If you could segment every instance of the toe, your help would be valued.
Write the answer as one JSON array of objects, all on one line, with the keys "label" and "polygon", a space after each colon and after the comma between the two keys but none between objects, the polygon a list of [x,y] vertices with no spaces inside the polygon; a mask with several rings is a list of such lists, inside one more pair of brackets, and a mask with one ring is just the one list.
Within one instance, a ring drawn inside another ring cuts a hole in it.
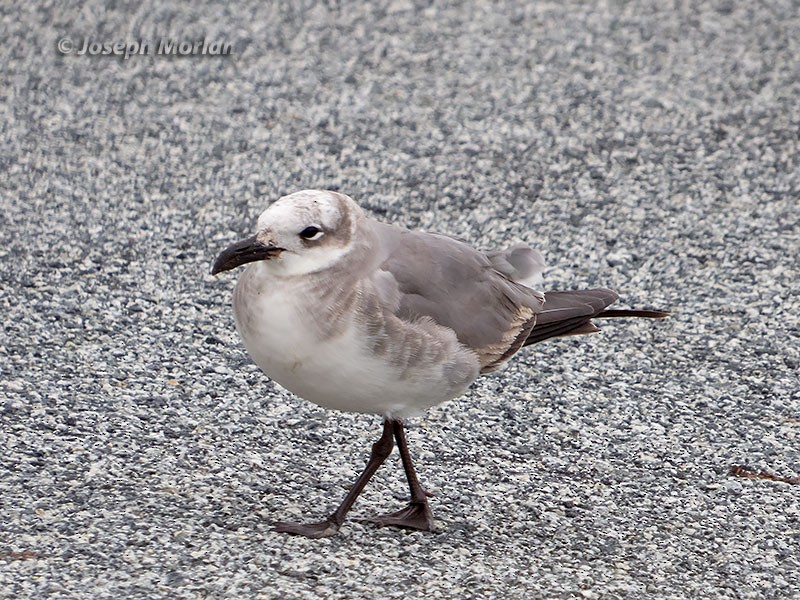
[{"label": "toe", "polygon": [[309,524],[302,524],[286,522],[279,522],[274,524],[273,530],[277,532],[303,536],[314,539],[333,536],[338,532],[339,526],[332,522],[327,520],[322,522]]}]

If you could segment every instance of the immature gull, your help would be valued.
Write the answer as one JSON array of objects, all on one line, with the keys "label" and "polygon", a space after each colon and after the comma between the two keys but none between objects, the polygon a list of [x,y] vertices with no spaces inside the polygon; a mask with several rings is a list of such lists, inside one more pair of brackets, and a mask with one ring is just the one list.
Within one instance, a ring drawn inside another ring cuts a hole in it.
[{"label": "immature gull", "polygon": [[432,519],[426,492],[419,482],[407,444],[402,420],[462,394],[479,375],[499,370],[522,347],[553,337],[598,332],[590,319],[609,317],[666,317],[668,312],[641,310],[606,310],[619,296],[607,288],[539,293],[544,262],[538,252],[524,245],[486,254],[448,236],[413,231],[369,219],[354,201],[341,193],[311,190],[281,197],[260,215],[255,235],[224,250],[213,264],[212,275],[250,263],[239,278],[232,297],[236,326],[252,359],[269,377],[298,396],[324,407],[383,416],[383,434],[374,445],[367,465],[340,505],[325,521],[312,524],[277,523],[278,531],[318,538],[335,534],[358,495],[397,443],[412,497],[407,508],[374,519],[378,524],[430,531]]}]

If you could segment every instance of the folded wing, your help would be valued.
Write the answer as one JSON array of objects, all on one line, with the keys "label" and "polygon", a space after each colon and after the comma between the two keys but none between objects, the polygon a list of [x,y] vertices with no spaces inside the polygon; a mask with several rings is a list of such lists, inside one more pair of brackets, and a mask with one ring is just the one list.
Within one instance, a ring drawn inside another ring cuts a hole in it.
[{"label": "folded wing", "polygon": [[464,243],[446,236],[411,231],[389,226],[381,226],[380,235],[386,254],[376,278],[382,286],[395,285],[398,293],[394,314],[408,322],[425,317],[453,330],[461,343],[473,350],[478,355],[482,373],[490,372],[498,369],[522,346],[536,323],[536,315],[542,309],[544,295],[513,281],[498,270],[488,256]]}]

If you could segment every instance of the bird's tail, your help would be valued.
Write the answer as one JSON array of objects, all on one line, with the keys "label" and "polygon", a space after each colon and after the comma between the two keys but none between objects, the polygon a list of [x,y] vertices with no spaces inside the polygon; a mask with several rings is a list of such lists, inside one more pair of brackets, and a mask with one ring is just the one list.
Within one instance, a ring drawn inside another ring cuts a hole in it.
[{"label": "bird's tail", "polygon": [[654,310],[642,310],[620,309],[612,309],[610,310],[605,310],[596,315],[592,318],[624,318],[633,317],[657,319],[667,318],[672,314],[671,312]]},{"label": "bird's tail", "polygon": [[595,318],[625,318],[629,317],[650,318],[664,318],[670,316],[669,312],[653,310],[608,309],[606,308],[618,299],[618,295],[611,290],[605,289],[582,290],[551,292],[546,293],[543,310],[538,314],[536,324],[526,339],[524,346],[540,342],[555,337],[593,333],[600,330],[591,321]]}]

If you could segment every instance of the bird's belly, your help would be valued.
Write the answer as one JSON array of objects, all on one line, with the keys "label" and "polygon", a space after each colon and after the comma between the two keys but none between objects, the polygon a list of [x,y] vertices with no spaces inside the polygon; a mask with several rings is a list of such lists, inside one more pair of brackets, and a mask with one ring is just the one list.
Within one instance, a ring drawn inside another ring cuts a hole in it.
[{"label": "bird's belly", "polygon": [[[294,304],[273,298],[264,303],[250,302],[247,307],[235,311],[237,325],[247,350],[254,362],[272,379],[286,389],[307,400],[321,406],[340,410],[400,417],[409,416],[463,393],[477,374],[457,363],[465,358],[458,356],[443,356],[439,361],[419,362],[411,368],[392,359],[392,352],[377,353],[371,350],[364,326],[353,319],[337,328],[336,334],[322,339],[311,315],[298,315]],[[454,378],[451,374],[460,368],[464,375]],[[258,319],[242,311],[258,311]]]}]

